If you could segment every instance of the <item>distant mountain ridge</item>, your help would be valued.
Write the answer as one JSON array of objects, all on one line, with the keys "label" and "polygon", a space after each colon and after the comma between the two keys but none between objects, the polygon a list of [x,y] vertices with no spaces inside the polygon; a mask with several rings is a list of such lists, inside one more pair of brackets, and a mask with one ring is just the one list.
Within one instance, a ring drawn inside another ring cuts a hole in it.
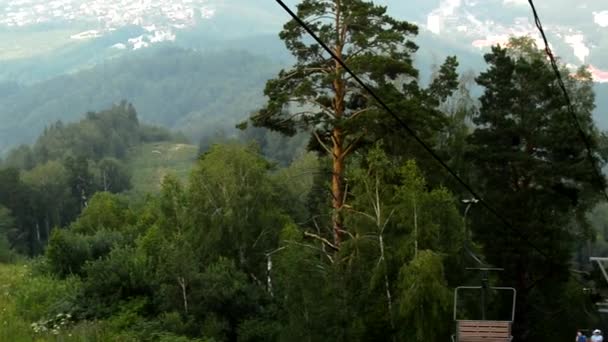
[{"label": "distant mountain ridge", "polygon": [[[0,1],[0,153],[15,144],[31,141],[44,126],[58,119],[72,121],[88,110],[98,110],[122,99],[132,101],[145,121],[183,130],[194,139],[217,130],[229,129],[234,121],[248,115],[263,99],[261,94],[265,80],[293,60],[276,35],[289,16],[273,1],[229,0],[141,0],[121,7],[122,0],[54,0]],[[397,0],[376,0],[377,4],[388,6],[390,15],[419,24],[420,34],[413,39],[421,48],[414,57],[423,82],[428,80],[433,66],[439,65],[447,55],[458,55],[462,72],[470,70],[478,72],[484,69],[483,54],[490,44],[503,42],[510,34],[535,34],[526,0],[431,0],[416,3]],[[608,23],[603,27],[602,17],[608,16],[608,5],[602,0],[584,0],[571,7],[566,0],[556,0],[549,4],[541,1],[537,4],[554,49],[563,62],[579,65],[584,62],[592,64],[596,75],[608,75]],[[601,129],[608,129],[608,83],[596,85],[596,119]],[[287,0],[292,9],[299,0]]]},{"label": "distant mountain ridge", "polygon": [[276,73],[280,65],[267,58],[236,50],[205,53],[171,47],[159,47],[120,58],[71,75],[65,75],[28,86],[5,84],[5,93],[0,92],[0,154],[16,144],[32,142],[45,126],[57,120],[75,121],[88,111],[100,110],[125,99],[134,104],[142,121],[182,131],[193,139],[222,130],[232,129],[238,121],[247,116],[263,102],[262,92],[265,81]]}]

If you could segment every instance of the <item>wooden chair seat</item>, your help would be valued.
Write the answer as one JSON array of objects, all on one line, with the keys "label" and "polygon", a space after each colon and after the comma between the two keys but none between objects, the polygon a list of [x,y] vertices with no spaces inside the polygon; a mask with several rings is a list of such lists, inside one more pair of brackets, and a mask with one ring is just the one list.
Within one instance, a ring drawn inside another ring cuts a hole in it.
[{"label": "wooden chair seat", "polygon": [[507,321],[478,321],[462,320],[457,322],[457,342],[507,342],[511,341],[511,323]]}]

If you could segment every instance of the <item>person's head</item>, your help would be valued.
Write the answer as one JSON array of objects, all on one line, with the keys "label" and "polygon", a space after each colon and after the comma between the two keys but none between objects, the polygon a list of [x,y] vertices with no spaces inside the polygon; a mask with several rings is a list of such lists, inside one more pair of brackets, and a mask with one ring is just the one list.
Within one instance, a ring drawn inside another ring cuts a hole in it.
[{"label": "person's head", "polygon": [[580,331],[578,331],[577,334],[577,336],[582,336],[582,332]]},{"label": "person's head", "polygon": [[593,331],[593,334],[596,335],[600,335],[601,333],[602,332],[598,329],[597,329]]}]

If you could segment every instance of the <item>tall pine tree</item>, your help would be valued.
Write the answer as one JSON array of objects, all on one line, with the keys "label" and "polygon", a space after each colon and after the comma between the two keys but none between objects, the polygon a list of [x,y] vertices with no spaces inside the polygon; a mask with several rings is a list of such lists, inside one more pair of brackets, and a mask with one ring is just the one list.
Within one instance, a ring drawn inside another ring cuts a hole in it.
[{"label": "tall pine tree", "polygon": [[[332,161],[331,196],[333,213],[332,220],[334,244],[338,245],[345,230],[342,212],[346,199],[344,177],[347,161],[354,151],[368,143],[385,137],[394,124],[355,80],[313,40],[296,21],[290,20],[279,35],[298,62],[290,69],[281,71],[276,79],[269,80],[264,91],[268,99],[267,104],[252,117],[253,125],[266,127],[292,136],[300,130],[312,132],[311,147],[326,152]],[[415,129],[433,130],[444,117],[435,109],[457,86],[456,59],[450,56],[428,89],[421,89],[417,83],[418,71],[412,66],[412,56],[418,47],[409,39],[417,34],[417,27],[407,22],[397,20],[387,15],[386,8],[367,1],[357,0],[303,0],[297,7],[297,14],[334,53],[379,94]]]},{"label": "tall pine tree", "polygon": [[[487,201],[493,204],[500,213],[510,221],[517,231],[507,230],[503,224],[487,213],[474,216],[476,237],[484,246],[489,262],[505,268],[502,276],[505,283],[518,289],[518,297],[514,335],[518,341],[534,340],[541,336],[547,337],[559,331],[559,325],[547,332],[538,328],[547,321],[545,312],[556,310],[555,301],[543,302],[542,293],[562,293],[568,281],[568,265],[577,231],[584,222],[576,220],[598,200],[598,189],[606,185],[598,183],[587,159],[587,152],[567,110],[565,100],[554,74],[544,55],[529,38],[512,39],[506,48],[498,46],[485,56],[489,68],[477,78],[477,83],[484,88],[480,109],[473,119],[477,127],[470,137],[471,148],[469,158],[478,173],[476,177]],[[594,100],[591,77],[585,70],[580,70],[575,76],[568,76],[567,82],[578,119],[595,148],[598,135],[592,119]]]}]

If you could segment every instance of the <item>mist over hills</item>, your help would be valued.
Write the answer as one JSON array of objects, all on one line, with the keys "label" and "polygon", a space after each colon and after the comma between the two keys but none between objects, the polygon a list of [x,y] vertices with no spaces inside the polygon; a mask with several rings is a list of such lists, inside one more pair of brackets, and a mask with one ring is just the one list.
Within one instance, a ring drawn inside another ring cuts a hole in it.
[{"label": "mist over hills", "polygon": [[161,47],[100,64],[92,68],[70,75],[65,75],[28,86],[19,86],[13,83],[0,86],[0,123],[0,145],[3,150],[20,143],[31,143],[47,124],[57,120],[74,121],[80,118],[84,113],[105,108],[124,99],[133,103],[143,121],[161,125],[183,132],[193,139],[225,129],[231,129],[237,121],[244,117],[262,103],[263,97],[261,91],[266,80],[276,72],[278,65],[269,59],[241,51],[231,51],[202,53],[171,47]]},{"label": "mist over hills", "polygon": [[[246,0],[144,1],[122,6],[120,0],[59,0],[48,3],[42,0],[22,1],[0,0],[0,112],[0,154],[15,145],[32,141],[45,126],[57,120],[74,121],[88,111],[100,110],[123,99],[133,102],[143,120],[182,131],[194,139],[219,130],[231,130],[235,122],[245,117],[263,101],[262,92],[265,81],[293,60],[276,35],[288,17],[276,3]],[[421,34],[413,40],[421,47],[415,57],[423,83],[429,78],[432,68],[449,55],[458,55],[461,72],[471,70],[478,72],[484,69],[483,54],[490,45],[503,42],[511,35],[536,34],[526,1],[514,0],[432,0],[421,2],[379,0],[378,4],[387,5],[391,15],[419,24]],[[563,61],[572,65],[591,64],[598,80],[596,120],[602,129],[608,129],[608,83],[602,83],[602,70],[608,70],[608,5],[599,0],[584,0],[573,6],[564,0],[537,4],[553,47]],[[288,0],[287,5],[294,6],[298,0]]]},{"label": "mist over hills", "polygon": [[[245,118],[263,103],[263,89],[266,81],[291,62],[291,57],[275,34],[223,40],[202,36],[184,48],[175,43],[167,43],[148,49],[144,49],[103,59],[96,66],[82,65],[80,69],[62,72],[58,70],[75,65],[68,61],[61,63],[63,53],[43,63],[38,63],[40,69],[28,69],[28,63],[36,61],[20,61],[22,67],[34,73],[51,75],[60,74],[40,81],[31,82],[0,81],[0,154],[21,143],[31,143],[47,125],[58,120],[68,122],[80,119],[86,112],[101,110],[124,99],[133,103],[142,121],[181,131],[194,141],[221,132],[229,135],[234,132],[234,124]],[[442,43],[429,36],[419,43],[421,47],[415,58],[421,73],[422,82],[428,81],[433,67],[440,64],[447,55],[454,54],[461,56],[462,71],[483,63],[481,55],[468,52],[455,46],[443,46],[440,52],[436,49]],[[81,60],[99,57],[82,49]]]}]

